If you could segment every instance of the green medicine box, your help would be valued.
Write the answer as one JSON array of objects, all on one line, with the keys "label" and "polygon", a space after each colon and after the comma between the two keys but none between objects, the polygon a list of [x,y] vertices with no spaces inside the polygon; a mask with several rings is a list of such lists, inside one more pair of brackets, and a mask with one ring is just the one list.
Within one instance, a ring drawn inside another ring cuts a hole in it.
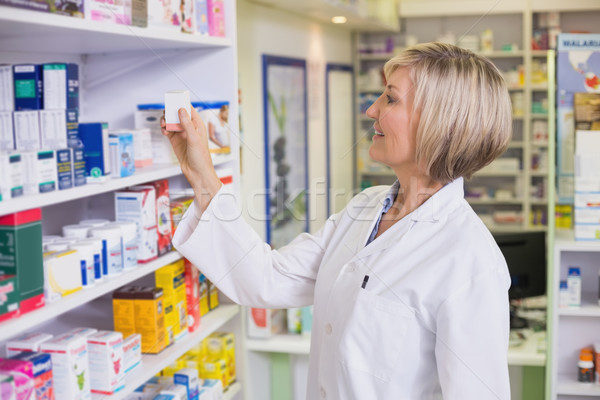
[{"label": "green medicine box", "polygon": [[44,279],[42,245],[41,209],[37,208],[0,217],[0,275],[15,275],[17,292],[20,299],[20,315],[41,307],[45,304],[44,299]]},{"label": "green medicine box", "polygon": [[12,275],[0,275],[0,322],[6,320],[19,316],[19,295],[17,289],[17,285],[16,276]]}]

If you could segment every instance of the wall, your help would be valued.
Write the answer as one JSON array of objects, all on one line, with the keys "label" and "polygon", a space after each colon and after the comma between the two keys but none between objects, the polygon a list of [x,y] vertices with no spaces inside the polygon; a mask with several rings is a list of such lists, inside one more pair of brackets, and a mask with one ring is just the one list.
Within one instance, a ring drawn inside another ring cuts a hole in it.
[{"label": "wall", "polygon": [[[258,191],[265,187],[262,70],[262,54],[305,59],[307,63],[309,188],[311,192],[310,209],[310,232],[318,230],[327,217],[325,190],[326,162],[325,69],[326,63],[352,64],[352,40],[350,31],[340,27],[323,25],[300,16],[242,1],[237,2],[239,84],[242,91],[242,179],[241,194],[245,218],[262,237],[266,237],[264,216],[265,212],[264,196],[257,196]],[[315,196],[317,192],[323,194]]]}]

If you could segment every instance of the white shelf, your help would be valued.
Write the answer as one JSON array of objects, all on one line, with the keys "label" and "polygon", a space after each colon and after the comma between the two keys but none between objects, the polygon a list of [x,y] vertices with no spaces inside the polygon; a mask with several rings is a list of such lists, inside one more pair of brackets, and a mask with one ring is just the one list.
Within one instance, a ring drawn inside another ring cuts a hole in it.
[{"label": "white shelf", "polygon": [[600,252],[600,240],[596,241],[578,241],[574,239],[574,232],[571,230],[557,230],[556,232],[555,249],[562,252]]},{"label": "white shelf", "polygon": [[549,202],[545,199],[532,199],[530,202],[531,205],[547,205],[548,203]]},{"label": "white shelf", "polygon": [[575,364],[573,367],[573,374],[559,374],[557,382],[557,394],[562,395],[596,396],[600,396],[600,385],[595,384],[591,383],[581,383],[576,380],[577,374],[577,367]]},{"label": "white shelf", "polygon": [[395,56],[397,54],[393,53],[359,53],[358,58],[362,61],[386,61]]},{"label": "white shelf", "polygon": [[523,148],[525,145],[523,141],[511,141],[508,146],[508,148]]},{"label": "white shelf", "polygon": [[522,51],[494,51],[490,52],[478,52],[479,55],[489,58],[520,58],[524,56],[524,52]]},{"label": "white shelf", "polygon": [[310,348],[310,336],[287,334],[282,334],[280,335],[276,335],[272,338],[258,339],[246,339],[246,349],[250,351],[282,353],[301,354],[309,354]]},{"label": "white shelf", "polygon": [[509,177],[519,176],[523,174],[523,171],[517,170],[519,171],[501,171],[485,170],[485,169],[475,173],[474,176],[479,177],[500,177],[504,176]]},{"label": "white shelf", "polygon": [[[531,88],[532,91],[541,92],[545,92],[548,90],[548,86],[546,85],[532,85]],[[547,118],[547,114],[532,114],[535,115],[542,115]]]},{"label": "white shelf", "polygon": [[0,323],[0,342],[5,340],[38,325],[51,320],[88,302],[113,291],[118,288],[136,280],[166,265],[181,259],[182,256],[177,252],[173,251],[157,259],[145,264],[139,264],[137,268],[134,268],[112,278],[108,278],[96,285],[92,287],[84,289],[53,302],[39,309],[32,311],[17,318]]},{"label": "white shelf", "polygon": [[163,49],[188,48],[218,48],[231,46],[231,40],[227,38],[220,38],[182,33],[176,30],[144,28],[106,23],[61,15],[8,7],[0,6],[0,45],[1,51],[31,52],[54,53],[85,54],[132,51],[140,50],[150,52]]},{"label": "white shelf", "polygon": [[189,334],[182,340],[167,348],[157,355],[144,354],[142,358],[142,363],[133,374],[126,379],[126,384],[124,389],[111,396],[93,394],[91,398],[95,400],[108,399],[112,400],[123,399],[129,394],[163,369],[174,362],[182,355],[206,337],[218,329],[238,314],[240,310],[240,306],[236,305],[221,305],[201,318],[200,327],[196,332]]},{"label": "white shelf", "polygon": [[237,394],[241,392],[242,386],[240,382],[235,382],[229,386],[223,394],[222,400],[232,400]]},{"label": "white shelf", "polygon": [[523,201],[518,199],[508,199],[502,200],[490,198],[485,199],[471,198],[465,197],[465,198],[470,204],[475,205],[497,205],[501,204],[518,205],[523,203]]},{"label": "white shelf", "polygon": [[392,171],[359,171],[359,175],[363,176],[380,177],[396,177],[394,172]]},{"label": "white shelf", "polygon": [[544,177],[548,176],[548,172],[546,171],[539,171],[535,170],[537,171],[532,171],[531,174],[532,177]]},{"label": "white shelf", "polygon": [[540,348],[545,348],[545,344],[542,343],[546,340],[546,332],[535,332],[528,335],[526,340],[521,345],[515,346],[510,346],[508,352],[508,365],[513,366],[545,366],[546,360],[546,353],[543,351],[539,351]]},{"label": "white shelf", "polygon": [[359,87],[358,90],[359,93],[381,93],[385,91],[385,86],[381,85],[383,86],[364,87]]},{"label": "white shelf", "polygon": [[600,317],[600,307],[597,300],[594,302],[583,299],[581,307],[557,307],[558,315],[563,316],[573,316],[596,317]]}]

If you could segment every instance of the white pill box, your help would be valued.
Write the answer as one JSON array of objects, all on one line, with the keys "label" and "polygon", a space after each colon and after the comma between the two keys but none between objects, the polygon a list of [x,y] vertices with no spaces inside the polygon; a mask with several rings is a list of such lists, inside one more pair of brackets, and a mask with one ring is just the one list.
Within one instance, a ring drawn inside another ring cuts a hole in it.
[{"label": "white pill box", "polygon": [[0,151],[13,151],[15,148],[14,138],[13,119],[11,111],[0,111]]},{"label": "white pill box", "polygon": [[105,331],[99,331],[87,337],[89,356],[89,362],[91,381],[91,392],[106,395],[111,395],[124,387],[123,341],[121,332]]},{"label": "white pill box", "polygon": [[138,263],[142,263],[150,261],[156,258],[158,253],[158,241],[156,225],[156,192],[153,186],[144,186],[140,187],[133,187],[126,191],[115,193],[115,214],[117,222],[134,222],[137,224],[138,246],[138,252],[137,257]]},{"label": "white pill box", "polygon": [[24,195],[23,187],[24,181],[24,177],[22,157],[20,153],[13,153],[9,154],[0,152],[0,200],[6,200]]},{"label": "white pill box", "polygon": [[124,374],[126,375],[133,371],[140,365],[142,361],[141,344],[141,334],[132,334],[123,340],[123,366]]},{"label": "white pill box", "polygon": [[88,353],[86,337],[76,334],[66,333],[44,342],[40,346],[40,351],[51,355],[53,369],[54,389],[56,399],[70,399],[87,400],[91,399],[89,366]]},{"label": "white pill box", "polygon": [[181,131],[182,127],[180,123],[178,112],[179,108],[185,108],[191,119],[191,104],[189,91],[185,90],[173,90],[165,93],[165,115],[166,129],[169,131]]},{"label": "white pill box", "polygon": [[32,195],[50,192],[57,190],[58,186],[58,179],[56,153],[55,150],[42,150],[40,151],[25,152],[21,153],[23,163],[24,177],[24,184],[23,186],[25,195]]},{"label": "white pill box", "polygon": [[40,147],[52,149],[67,148],[67,132],[66,111],[63,109],[45,110],[39,110],[40,138]]},{"label": "white pill box", "polygon": [[35,352],[39,351],[40,345],[44,342],[49,340],[54,336],[46,333],[30,333],[13,339],[6,344],[6,352],[8,359],[22,352]]},{"label": "white pill box", "polygon": [[35,110],[28,111],[17,111],[13,112],[13,118],[15,149],[21,151],[37,150],[41,148],[40,138],[39,115],[39,111]]},{"label": "white pill box", "polygon": [[187,387],[177,384],[173,384],[160,391],[160,395],[167,396],[172,396],[165,398],[176,400],[188,400],[187,391]]},{"label": "white pill box", "polygon": [[199,385],[198,370],[191,368],[185,368],[180,370],[175,373],[173,378],[174,384],[183,386],[186,388],[187,398],[190,399],[197,399],[199,390]]},{"label": "white pill box", "polygon": [[152,149],[153,151],[151,130],[149,128],[131,129],[133,136],[134,145],[133,143],[134,150],[135,168],[142,168],[153,164],[153,156]]},{"label": "white pill box", "polygon": [[82,289],[82,285],[80,259],[78,252],[74,250],[44,253],[44,290],[46,302],[52,302]]}]

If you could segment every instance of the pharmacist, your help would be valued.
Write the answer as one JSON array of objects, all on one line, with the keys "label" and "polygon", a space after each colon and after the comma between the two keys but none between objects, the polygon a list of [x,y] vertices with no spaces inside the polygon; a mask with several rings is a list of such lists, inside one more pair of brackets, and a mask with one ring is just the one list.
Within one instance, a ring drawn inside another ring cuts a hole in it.
[{"label": "pharmacist", "polygon": [[184,129],[180,132],[162,131],[169,138],[186,177],[196,194],[195,204],[180,223],[173,240],[175,247],[233,300],[247,306],[273,308],[299,307],[314,304],[307,399],[421,400],[426,399],[510,399],[507,359],[509,328],[508,289],[511,283],[506,263],[491,234],[464,199],[463,181],[504,152],[511,138],[511,107],[508,93],[499,71],[486,59],[457,47],[436,42],[409,48],[385,64],[386,90],[366,113],[373,119],[375,133],[369,152],[371,158],[392,168],[398,178],[394,186],[369,188],[353,198],[342,212],[330,217],[317,234],[301,234],[287,246],[273,251],[243,220],[233,198],[224,192],[213,168],[207,146],[206,131],[194,110],[190,119],[183,108],[178,112]]}]

